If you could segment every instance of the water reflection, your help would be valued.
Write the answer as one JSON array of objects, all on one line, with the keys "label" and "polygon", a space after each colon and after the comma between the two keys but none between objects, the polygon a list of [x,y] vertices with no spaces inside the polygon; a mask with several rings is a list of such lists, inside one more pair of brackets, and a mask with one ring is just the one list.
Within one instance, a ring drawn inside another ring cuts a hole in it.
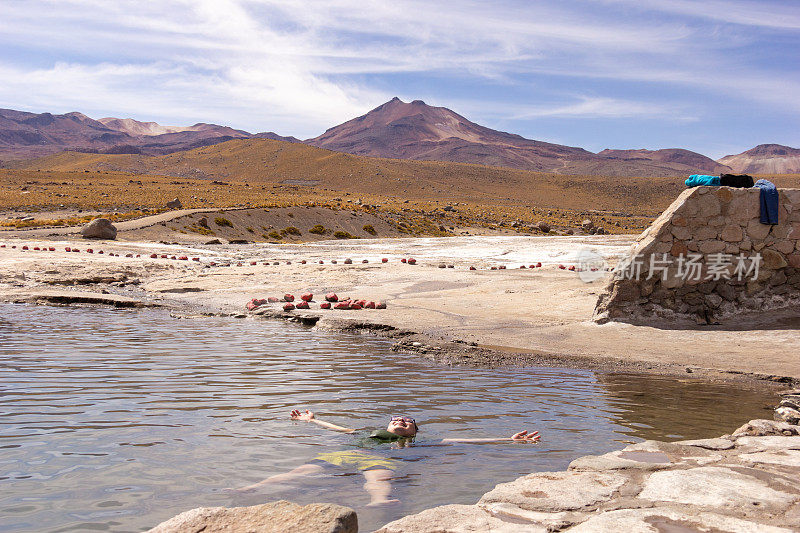
[{"label": "water reflection", "polygon": [[[606,452],[638,439],[712,437],[733,429],[774,400],[769,395],[750,394],[722,385],[712,387],[629,375],[597,375],[588,371],[543,368],[498,370],[441,367],[424,360],[391,352],[390,343],[377,339],[316,332],[299,326],[251,320],[211,319],[180,321],[160,311],[101,310],[0,305],[5,327],[0,328],[0,507],[6,531],[143,530],[186,509],[201,506],[251,505],[282,498],[304,503],[327,501],[355,507],[364,531],[403,515],[446,503],[471,503],[497,483],[533,471],[561,470],[576,456]],[[243,495],[229,495],[222,488],[246,485],[306,463],[320,453],[354,449],[353,436],[331,433],[312,425],[288,420],[288,411],[304,405],[335,422],[359,428],[383,427],[391,415],[405,413],[416,418],[421,428],[417,446],[382,450],[401,464],[393,495],[403,503],[387,509],[368,508],[361,475],[344,470]],[[538,429],[544,437],[540,445],[515,444],[423,446],[450,436],[473,437],[508,436],[522,429]],[[718,413],[722,404],[727,417],[717,423],[709,412]]]},{"label": "water reflection", "polygon": [[711,382],[689,377],[684,378],[649,376],[626,373],[605,373],[597,375],[598,383],[602,384],[609,407],[609,414],[621,427],[619,432],[638,439],[668,440],[706,438],[710,435],[717,436],[734,431],[739,421],[743,422],[757,418],[772,418],[772,411],[779,400],[778,396],[738,385]]}]

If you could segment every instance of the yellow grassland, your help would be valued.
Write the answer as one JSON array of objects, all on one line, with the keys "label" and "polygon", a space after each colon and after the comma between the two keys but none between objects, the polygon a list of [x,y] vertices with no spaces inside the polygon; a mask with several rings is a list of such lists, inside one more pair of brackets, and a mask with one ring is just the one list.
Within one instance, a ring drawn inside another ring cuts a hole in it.
[{"label": "yellow grassland", "polygon": [[[333,208],[366,209],[355,204],[378,206],[369,210],[385,211],[424,223],[424,227],[458,226],[510,227],[516,220],[521,228],[542,221],[564,227],[574,226],[587,217],[614,233],[642,231],[682,190],[684,175],[673,178],[622,178],[540,173],[480,165],[373,158],[340,153],[303,145],[262,139],[234,140],[208,147],[161,156],[105,155],[64,152],[39,159],[6,163],[6,169],[0,169],[0,210],[46,211],[76,209],[115,213],[120,217],[131,217],[145,209],[162,209],[168,200],[178,197],[185,208],[274,207],[301,205],[321,205]],[[800,187],[800,174],[769,177],[781,187]],[[436,224],[431,224],[430,214],[436,211]],[[442,211],[449,204],[455,211]]]}]

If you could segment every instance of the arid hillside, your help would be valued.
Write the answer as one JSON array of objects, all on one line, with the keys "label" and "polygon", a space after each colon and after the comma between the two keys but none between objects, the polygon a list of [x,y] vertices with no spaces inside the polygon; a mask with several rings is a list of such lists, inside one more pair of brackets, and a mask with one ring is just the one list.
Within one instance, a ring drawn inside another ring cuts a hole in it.
[{"label": "arid hillside", "polygon": [[160,156],[90,154],[67,152],[34,160],[9,164],[13,168],[28,170],[80,171],[111,171],[210,180],[277,184],[303,187],[309,190],[327,189],[358,194],[390,196],[405,199],[427,199],[446,203],[469,200],[517,203],[556,208],[636,211],[654,215],[671,201],[683,186],[680,178],[627,178],[622,180],[599,176],[563,175],[459,163],[414,161],[354,156],[294,143],[257,139],[231,141],[217,145]]},{"label": "arid hillside", "polygon": [[763,144],[736,155],[729,155],[719,159],[719,163],[729,166],[739,173],[765,174],[800,173],[800,149],[774,144]]}]

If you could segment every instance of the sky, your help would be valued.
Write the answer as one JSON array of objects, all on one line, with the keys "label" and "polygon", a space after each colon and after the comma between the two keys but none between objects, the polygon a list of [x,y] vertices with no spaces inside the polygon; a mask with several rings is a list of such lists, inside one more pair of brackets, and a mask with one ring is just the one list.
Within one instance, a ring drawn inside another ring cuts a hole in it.
[{"label": "sky", "polygon": [[685,148],[716,158],[767,143],[800,146],[800,0],[703,0],[404,1],[336,0],[159,0],[1,0],[0,5],[0,107],[36,112],[81,112],[95,119],[109,116],[178,125],[211,122],[253,132],[269,131],[307,139],[396,97],[449,108],[479,124],[531,138],[599,151],[605,148]]}]

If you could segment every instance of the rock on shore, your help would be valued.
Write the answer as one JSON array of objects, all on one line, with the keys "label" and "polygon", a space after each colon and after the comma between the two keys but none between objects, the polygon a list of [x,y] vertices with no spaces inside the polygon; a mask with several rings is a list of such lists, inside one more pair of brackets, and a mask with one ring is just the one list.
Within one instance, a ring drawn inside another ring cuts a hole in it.
[{"label": "rock on shore", "polygon": [[391,522],[380,529],[377,533],[441,533],[473,531],[514,532],[545,532],[552,531],[586,532],[651,531],[788,532],[800,529],[800,481],[796,475],[800,460],[800,427],[783,422],[753,420],[730,435],[719,438],[676,442],[645,441],[605,455],[581,457],[572,462],[566,472],[535,473],[497,486],[474,505],[448,505],[434,508]]},{"label": "rock on shore", "polygon": [[84,238],[95,239],[101,239],[112,240],[116,239],[117,233],[117,229],[107,218],[97,218],[85,225],[81,230],[81,234]]},{"label": "rock on shore", "polygon": [[197,508],[180,514],[152,528],[148,533],[242,533],[246,532],[259,533],[358,533],[357,515],[352,509],[334,504],[311,504],[304,506],[282,500],[255,506],[230,508],[219,507],[209,508]]}]

